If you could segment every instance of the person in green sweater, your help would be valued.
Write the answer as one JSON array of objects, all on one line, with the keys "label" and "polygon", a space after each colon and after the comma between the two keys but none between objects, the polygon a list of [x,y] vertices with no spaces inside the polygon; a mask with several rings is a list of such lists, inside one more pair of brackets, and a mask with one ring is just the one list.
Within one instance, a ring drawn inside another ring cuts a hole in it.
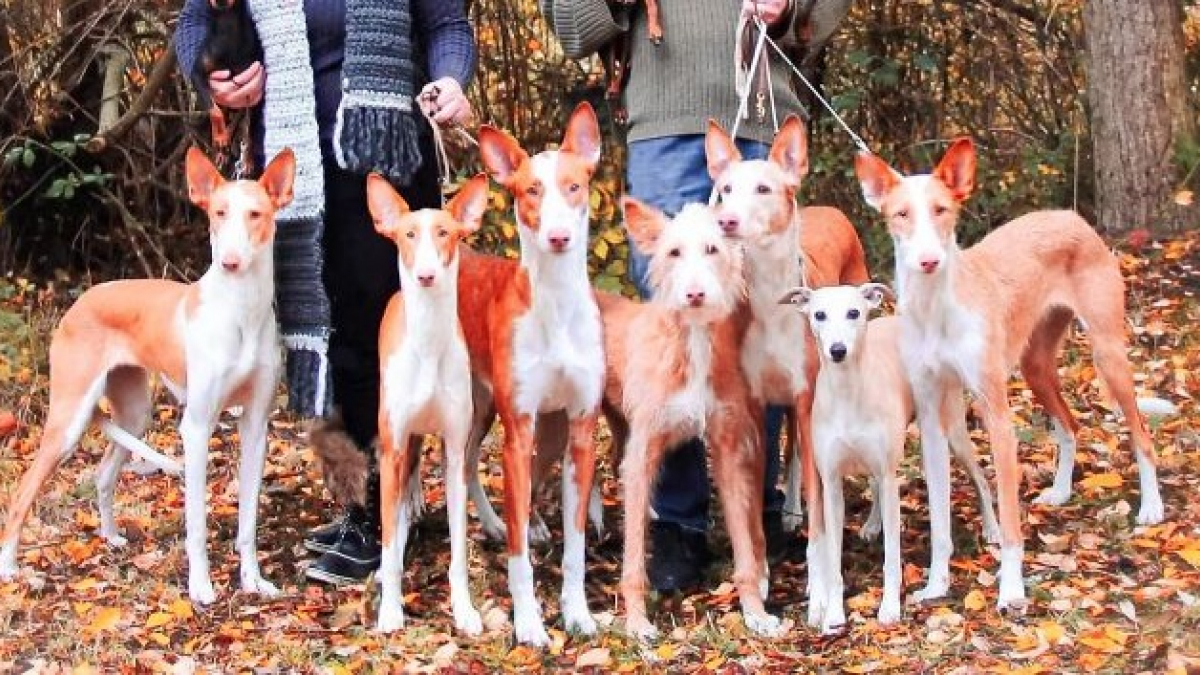
[{"label": "person in green sweater", "polygon": [[[626,30],[631,44],[628,81],[622,99],[628,114],[627,193],[673,216],[687,203],[707,202],[713,185],[706,168],[704,135],[709,117],[717,120],[731,130],[740,100],[735,89],[735,33],[741,15],[759,13],[776,41],[792,33],[795,11],[791,0],[657,0],[665,39],[657,46],[648,39],[645,4],[639,3],[614,14],[606,0],[541,0],[542,12],[570,58],[586,57]],[[658,591],[682,590],[698,585],[710,557],[707,542],[710,489],[704,444],[697,438],[675,449],[664,458],[653,501],[656,518],[651,527],[652,552],[647,575]],[[777,487],[780,453],[777,449],[783,410],[769,408],[766,427],[767,452],[763,519],[770,558],[779,559],[791,546],[782,527],[783,495]],[[768,103],[766,107],[750,106],[749,115],[738,124],[736,143],[745,159],[766,158],[774,133],[774,119]],[[789,87],[790,72],[779,58],[770,59],[772,92],[778,121],[803,110],[796,93]],[[648,259],[630,243],[630,279],[645,298]]]}]

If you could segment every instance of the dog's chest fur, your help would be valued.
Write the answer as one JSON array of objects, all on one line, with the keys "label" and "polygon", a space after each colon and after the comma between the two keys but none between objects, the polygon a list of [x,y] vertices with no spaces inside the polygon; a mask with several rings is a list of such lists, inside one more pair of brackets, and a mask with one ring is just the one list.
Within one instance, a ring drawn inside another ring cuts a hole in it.
[{"label": "dog's chest fur", "polygon": [[525,413],[546,412],[564,409],[571,415],[583,415],[594,411],[600,403],[604,382],[604,359],[601,320],[590,286],[576,283],[551,283],[533,287],[530,309],[514,323],[514,350],[517,409]]},{"label": "dog's chest fur", "polygon": [[471,388],[469,357],[465,344],[458,330],[455,300],[451,299],[435,306],[422,302],[412,302],[405,308],[406,332],[404,342],[394,353],[383,355],[383,387],[384,399],[394,438],[401,432],[397,425],[405,424],[411,434],[430,434],[442,432],[450,420],[470,410]]},{"label": "dog's chest fur", "polygon": [[969,389],[977,391],[981,380],[980,368],[987,338],[986,324],[982,316],[963,303],[953,286],[954,269],[947,269],[935,278],[918,277],[910,273],[902,280],[901,318],[902,322],[901,347],[905,364],[915,388],[919,388],[918,383],[936,381],[949,378],[958,380]]}]

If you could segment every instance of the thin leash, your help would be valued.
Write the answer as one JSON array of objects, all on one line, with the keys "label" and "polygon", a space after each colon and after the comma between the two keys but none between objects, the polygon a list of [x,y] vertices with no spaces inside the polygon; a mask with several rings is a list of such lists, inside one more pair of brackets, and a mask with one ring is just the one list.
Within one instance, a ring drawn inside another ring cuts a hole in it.
[{"label": "thin leash", "polygon": [[[445,192],[452,184],[451,169],[442,128],[433,118],[435,111],[433,105],[440,93],[437,86],[420,96],[420,109],[431,129],[435,153],[435,158],[440,176],[441,188],[439,192],[440,205],[444,208],[446,203]],[[459,125],[455,124],[450,128],[472,145],[478,147],[478,141]]]}]

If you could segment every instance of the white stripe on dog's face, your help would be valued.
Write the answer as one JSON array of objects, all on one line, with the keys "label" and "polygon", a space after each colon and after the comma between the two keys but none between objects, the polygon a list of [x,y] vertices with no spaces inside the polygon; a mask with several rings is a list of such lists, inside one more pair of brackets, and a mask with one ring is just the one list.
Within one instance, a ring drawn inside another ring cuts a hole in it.
[{"label": "white stripe on dog's face", "polygon": [[716,320],[731,313],[739,300],[745,296],[745,285],[742,269],[741,250],[723,237],[714,210],[702,204],[689,204],[665,225],[656,243],[650,265],[650,282],[654,289],[655,300],[687,312],[702,321]]},{"label": "white stripe on dog's face", "polygon": [[813,290],[804,309],[813,333],[817,340],[820,356],[824,363],[839,363],[850,360],[855,356],[866,327],[869,311],[873,307],[857,286],[833,286]]},{"label": "white stripe on dog's face", "polygon": [[225,271],[234,274],[250,267],[263,249],[268,248],[274,233],[273,208],[265,191],[256,183],[249,181],[223,183],[212,195],[209,209],[210,223],[210,236],[214,263],[221,266]]}]

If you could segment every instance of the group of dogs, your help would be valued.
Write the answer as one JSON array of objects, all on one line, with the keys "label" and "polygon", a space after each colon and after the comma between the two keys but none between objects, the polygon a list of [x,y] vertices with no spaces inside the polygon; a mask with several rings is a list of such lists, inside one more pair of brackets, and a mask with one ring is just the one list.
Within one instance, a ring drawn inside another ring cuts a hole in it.
[{"label": "group of dogs", "polygon": [[[859,154],[854,165],[867,203],[880,212],[895,243],[898,316],[867,320],[890,290],[868,280],[861,244],[851,223],[837,209],[798,206],[795,194],[809,166],[805,129],[797,117],[786,119],[764,160],[744,160],[723,128],[710,122],[704,144],[718,203],[688,205],[672,218],[629,196],[621,200],[628,237],[649,259],[650,300],[642,302],[595,290],[588,279],[589,187],[603,143],[594,111],[585,102],[572,111],[560,147],[530,155],[506,132],[484,125],[477,140],[485,173],[468,180],[443,209],[413,210],[383,177],[369,176],[366,197],[378,232],[396,242],[402,289],[390,302],[380,332],[381,400],[379,418],[383,543],[378,629],[389,632],[404,626],[401,586],[406,539],[421,502],[417,465],[424,434],[441,435],[451,542],[450,597],[456,629],[477,635],[483,624],[470,596],[467,570],[466,501],[472,497],[486,533],[505,538],[516,640],[531,645],[548,644],[529,554],[530,537],[549,535],[530,498],[561,456],[563,535],[561,614],[565,628],[589,635],[597,630],[584,589],[587,521],[601,525],[602,508],[594,487],[597,422],[603,413],[612,432],[623,494],[624,554],[620,584],[628,632],[645,640],[657,635],[646,609],[645,539],[653,484],[661,458],[678,442],[700,435],[707,444],[733,550],[734,578],[746,627],[756,635],[779,636],[785,626],[764,608],[769,578],[762,521],[764,442],[760,431],[766,404],[787,406],[796,452],[789,452],[789,499],[797,512],[801,484],[808,522],[808,624],[829,631],[845,623],[841,561],[844,473],[862,468],[873,476],[874,506],[863,532],[884,534],[884,590],[877,618],[888,623],[902,616],[898,475],[909,420],[917,419],[930,506],[932,562],[919,600],[945,596],[949,583],[950,534],[949,449],[963,462],[979,491],[984,537],[1000,544],[999,609],[1024,603],[1018,445],[1010,417],[1006,382],[1015,364],[1053,422],[1059,453],[1056,481],[1037,501],[1060,505],[1070,497],[1077,424],[1061,395],[1055,360],[1065,333],[1076,317],[1087,327],[1098,369],[1128,422],[1141,479],[1140,524],[1164,518],[1152,443],[1138,408],[1126,347],[1123,281],[1115,257],[1091,227],[1072,211],[1041,211],[1017,218],[965,251],[956,246],[955,223],[974,186],[976,153],[969,139],[956,140],[931,174],[903,176],[873,154]],[[101,537],[123,544],[112,510],[115,481],[151,413],[148,374],[157,373],[182,403],[189,597],[200,605],[215,601],[206,552],[205,481],[209,437],[223,408],[241,405],[238,548],[242,590],[272,596],[278,590],[261,576],[256,549],[256,516],[270,412],[281,368],[272,300],[274,214],[290,202],[296,162],[287,149],[271,160],[259,180],[226,181],[203,153],[193,147],[185,159],[190,200],[208,215],[214,264],[195,284],[130,279],[98,285],[83,294],[62,319],[50,349],[50,407],[37,456],[10,501],[0,554],[0,576],[15,575],[20,527],[51,469],[70,455],[104,395],[111,405],[113,424],[125,432],[106,451],[97,479]],[[489,176],[511,194],[520,245],[520,260],[476,253],[461,242],[479,228],[488,204]],[[503,521],[496,515],[478,479],[479,446],[497,414],[503,427]],[[964,389],[974,394],[991,443],[998,488],[999,519],[967,431]]]}]

